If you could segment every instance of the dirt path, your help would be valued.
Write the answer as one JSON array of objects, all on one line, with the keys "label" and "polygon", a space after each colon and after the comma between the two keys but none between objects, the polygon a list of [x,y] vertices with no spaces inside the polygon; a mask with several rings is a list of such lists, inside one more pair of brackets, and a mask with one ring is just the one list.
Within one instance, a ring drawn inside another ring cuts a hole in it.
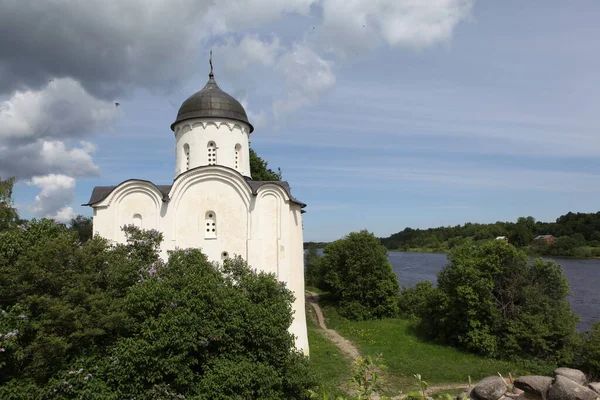
[{"label": "dirt path", "polygon": [[305,294],[306,301],[311,305],[315,312],[319,326],[323,331],[329,340],[333,342],[346,356],[350,357],[353,362],[360,356],[360,353],[356,347],[348,340],[342,336],[335,330],[327,328],[322,310],[318,304],[319,296],[317,293],[307,291]]},{"label": "dirt path", "polygon": [[[361,355],[359,351],[352,342],[342,336],[334,329],[327,328],[322,310],[318,304],[319,296],[317,293],[306,291],[305,294],[306,301],[311,305],[315,312],[319,326],[323,331],[326,337],[331,341],[347,356],[353,361],[357,359]],[[465,384],[455,384],[453,385],[449,385],[431,386],[427,389],[426,393],[430,394],[436,392],[446,390],[463,389],[469,386]],[[393,397],[393,400],[399,400],[405,398],[408,394],[404,394]]]}]

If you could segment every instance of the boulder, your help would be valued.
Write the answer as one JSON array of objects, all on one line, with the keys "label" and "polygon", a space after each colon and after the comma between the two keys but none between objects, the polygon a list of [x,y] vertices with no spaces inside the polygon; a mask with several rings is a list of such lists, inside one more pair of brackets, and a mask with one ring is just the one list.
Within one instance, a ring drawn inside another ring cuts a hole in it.
[{"label": "boulder", "polygon": [[548,400],[598,400],[599,398],[597,393],[590,389],[578,384],[572,380],[561,375],[557,375],[554,382],[548,391]]},{"label": "boulder", "polygon": [[497,400],[501,398],[507,390],[507,386],[505,382],[501,377],[497,376],[489,376],[481,380],[476,384],[471,393],[471,397],[477,400]]},{"label": "boulder", "polygon": [[470,398],[470,394],[471,390],[469,389],[465,389],[464,391],[459,393],[457,396],[457,400],[467,400]]},{"label": "boulder", "polygon": [[560,375],[570,379],[580,385],[586,385],[587,381],[585,374],[581,371],[576,369],[568,368],[561,367],[554,370],[554,374],[557,376]]},{"label": "boulder", "polygon": [[600,382],[593,382],[589,384],[588,387],[589,388],[596,392],[596,393],[600,394]]},{"label": "boulder", "polygon": [[514,386],[520,389],[529,394],[535,395],[545,400],[547,395],[548,390],[552,384],[554,378],[543,376],[521,376],[514,381]]}]

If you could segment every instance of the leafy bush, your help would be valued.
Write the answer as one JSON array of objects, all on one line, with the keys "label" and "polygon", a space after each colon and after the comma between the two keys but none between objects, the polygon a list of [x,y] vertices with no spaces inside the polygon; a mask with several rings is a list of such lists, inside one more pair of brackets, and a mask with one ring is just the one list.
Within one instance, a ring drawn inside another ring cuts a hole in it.
[{"label": "leafy bush", "polygon": [[324,275],[320,260],[320,256],[318,254],[318,248],[315,246],[310,246],[306,251],[304,259],[304,266],[305,286],[311,286],[316,287],[320,289],[324,289]]},{"label": "leafy bush", "polygon": [[532,357],[554,362],[567,363],[572,361],[576,337],[575,330],[577,318],[571,311],[567,298],[569,290],[568,284],[560,266],[553,262],[539,259],[529,262],[529,258],[524,252],[516,250],[513,246],[500,241],[492,241],[479,248],[464,246],[455,249],[449,256],[449,263],[438,275],[438,291],[423,318],[426,331],[436,339],[477,353],[492,356],[515,356]]},{"label": "leafy bush", "polygon": [[584,340],[580,357],[581,359],[582,366],[592,377],[600,377],[600,321],[597,321],[592,327],[586,336]]},{"label": "leafy bush", "polygon": [[430,300],[435,294],[437,290],[430,281],[424,281],[417,283],[414,287],[408,288],[403,288],[400,294],[399,303],[399,314],[404,317],[411,318],[422,318],[425,314],[430,305]]},{"label": "leafy bush", "polygon": [[321,261],[321,267],[325,273],[325,289],[330,292],[332,300],[337,303],[341,314],[350,319],[361,320],[396,316],[398,312],[399,284],[387,257],[387,250],[373,234],[364,230],[360,232],[354,232],[326,246]]},{"label": "leafy bush", "polygon": [[125,228],[128,244],[112,246],[100,238],[94,238],[81,245],[77,233],[49,220],[33,221],[24,227],[10,232],[0,246],[0,399],[54,398],[115,399],[127,398],[162,399],[192,398],[203,399],[247,398],[304,399],[315,381],[308,368],[308,359],[294,349],[294,338],[288,331],[292,318],[292,294],[271,275],[252,271],[241,259],[228,260],[222,265],[214,265],[198,250],[179,250],[171,253],[167,264],[157,256],[162,235],[155,231],[144,232],[132,227]]}]

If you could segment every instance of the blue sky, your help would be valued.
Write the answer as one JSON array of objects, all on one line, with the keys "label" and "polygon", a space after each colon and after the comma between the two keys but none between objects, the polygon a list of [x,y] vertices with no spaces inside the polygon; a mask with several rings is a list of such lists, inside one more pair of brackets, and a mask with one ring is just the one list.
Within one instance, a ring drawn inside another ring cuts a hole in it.
[{"label": "blue sky", "polygon": [[[256,129],[250,144],[273,168],[280,167],[295,196],[308,204],[304,218],[305,240],[333,240],[358,229],[367,229],[382,237],[403,229],[506,220],[529,215],[548,222],[567,212],[596,212],[600,180],[599,94],[600,80],[599,3],[593,1],[493,2],[457,0],[407,1],[375,1],[305,0],[202,3],[180,0],[166,12],[162,1],[150,1],[152,10],[137,20],[126,19],[128,12],[139,13],[142,3],[130,0],[127,10],[102,9],[88,27],[74,22],[86,17],[86,9],[76,10],[65,22],[79,39],[44,31],[14,51],[15,41],[0,40],[0,56],[0,71],[9,71],[10,82],[0,82],[0,174],[20,176],[14,197],[23,216],[54,216],[60,219],[79,213],[90,216],[92,210],[78,205],[87,202],[93,186],[115,184],[132,177],[167,185],[174,177],[174,137],[169,128],[182,101],[205,85],[208,73],[207,50],[213,47],[216,79],[222,88],[243,102]],[[22,21],[0,32],[16,39],[29,21],[22,15],[45,12],[16,2],[0,13]],[[46,37],[53,42],[56,54],[34,51]],[[76,45],[94,50],[69,53]],[[124,14],[123,21],[108,17]]]}]

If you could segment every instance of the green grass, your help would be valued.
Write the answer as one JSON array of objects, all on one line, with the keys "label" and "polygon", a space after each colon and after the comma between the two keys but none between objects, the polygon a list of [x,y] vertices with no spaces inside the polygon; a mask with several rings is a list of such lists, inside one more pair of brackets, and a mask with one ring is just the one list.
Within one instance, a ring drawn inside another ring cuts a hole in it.
[{"label": "green grass", "polygon": [[386,379],[390,393],[401,391],[407,392],[416,389],[416,381],[413,375],[418,373],[432,386],[438,385],[467,383],[469,375],[474,382],[486,376],[495,375],[499,372],[507,378],[510,371],[514,375],[537,374],[550,374],[554,366],[524,361],[503,361],[478,356],[462,352],[452,347],[439,345],[422,340],[415,333],[416,323],[405,319],[391,319],[357,322],[341,318],[333,307],[325,305],[324,310],[329,328],[336,329],[340,334],[354,342],[362,353],[374,357],[382,353],[384,363],[387,367]]},{"label": "green grass", "polygon": [[[328,394],[334,398],[345,394],[342,390],[341,386],[346,386],[350,378],[351,372],[351,362],[345,358],[337,347],[323,335],[322,330],[313,322],[312,318],[307,316],[307,324],[311,366],[318,377],[321,386],[326,390]],[[311,306],[307,305],[307,314],[311,315],[314,311]]]}]

